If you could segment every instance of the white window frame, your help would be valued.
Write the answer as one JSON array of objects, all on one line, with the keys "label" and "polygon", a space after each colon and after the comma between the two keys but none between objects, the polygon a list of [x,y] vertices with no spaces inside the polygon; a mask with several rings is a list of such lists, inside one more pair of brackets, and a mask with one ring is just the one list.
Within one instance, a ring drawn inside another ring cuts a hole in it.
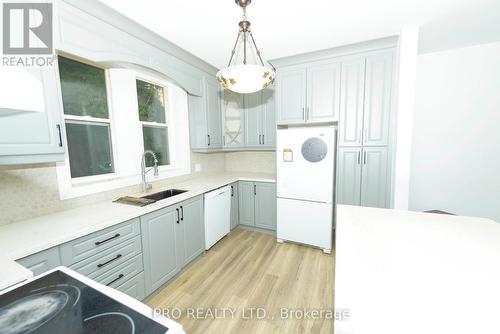
[{"label": "white window frame", "polygon": [[[166,124],[168,136],[169,165],[159,166],[159,176],[154,179],[152,175],[148,174],[148,182],[186,175],[191,173],[191,153],[189,143],[189,134],[187,94],[184,90],[170,82],[167,78],[132,69],[105,69],[107,94],[114,168],[114,173],[76,178],[71,179],[67,142],[65,141],[66,148],[65,161],[57,164],[57,171],[60,199],[66,199],[73,198],[140,184],[142,180],[140,172],[140,158],[144,149],[142,124],[157,124],[153,122],[141,122],[139,119],[136,80],[143,80],[163,87],[166,100]],[[61,87],[59,82],[59,90],[60,102],[62,107]],[[84,116],[82,121],[89,121],[92,119]],[[95,121],[103,122],[99,117]],[[65,121],[63,127],[66,136]],[[141,191],[138,186],[136,192]]]}]

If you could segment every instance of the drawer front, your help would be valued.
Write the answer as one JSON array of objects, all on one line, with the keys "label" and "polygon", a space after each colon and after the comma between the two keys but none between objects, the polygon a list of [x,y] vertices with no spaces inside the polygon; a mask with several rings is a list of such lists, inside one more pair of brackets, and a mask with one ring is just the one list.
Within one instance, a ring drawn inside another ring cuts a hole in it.
[{"label": "drawer front", "polygon": [[99,253],[92,256],[69,267],[71,269],[76,271],[85,276],[98,276],[107,272],[134,257],[142,252],[141,236],[138,236],[106,249]]},{"label": "drawer front", "polygon": [[36,276],[41,274],[60,265],[61,264],[59,252],[59,247],[54,247],[43,251],[23,258],[16,261],[17,262],[31,271],[32,271],[34,276]]},{"label": "drawer front", "polygon": [[126,282],[116,288],[118,290],[140,301],[141,301],[146,297],[145,288],[145,281],[144,272],[142,272],[130,279]]},{"label": "drawer front", "polygon": [[88,277],[98,282],[105,285],[115,288],[125,283],[130,279],[143,271],[143,264],[142,253],[135,257],[125,262],[113,269],[103,274],[98,276],[94,274]]},{"label": "drawer front", "polygon": [[60,246],[62,264],[65,266],[69,266],[92,256],[135,236],[140,235],[140,227],[139,220],[138,218],[91,234],[86,236],[66,243]]}]

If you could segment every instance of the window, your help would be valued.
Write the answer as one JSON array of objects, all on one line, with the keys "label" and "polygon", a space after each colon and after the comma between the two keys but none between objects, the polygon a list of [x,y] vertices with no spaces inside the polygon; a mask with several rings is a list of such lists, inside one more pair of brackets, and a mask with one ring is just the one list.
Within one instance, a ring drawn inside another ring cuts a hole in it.
[{"label": "window", "polygon": [[[157,157],[159,165],[169,165],[170,163],[168,140],[167,111],[166,107],[167,103],[166,91],[164,87],[152,83],[137,79],[136,84],[138,105],[139,119],[142,125],[144,149],[153,151]],[[146,165],[151,167],[154,163],[153,158],[148,155],[146,158]]]},{"label": "window", "polygon": [[58,60],[64,116],[65,121],[71,177],[76,178],[114,173],[114,168],[111,135],[111,123],[108,106],[105,70],[60,56]]}]

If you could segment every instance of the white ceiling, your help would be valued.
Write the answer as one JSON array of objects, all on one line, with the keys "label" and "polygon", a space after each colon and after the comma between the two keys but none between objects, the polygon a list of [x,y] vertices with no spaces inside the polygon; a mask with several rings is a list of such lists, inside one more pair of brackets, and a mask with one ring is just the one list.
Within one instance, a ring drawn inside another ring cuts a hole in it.
[{"label": "white ceiling", "polygon": [[[286,1],[272,0],[253,0],[248,9],[248,18],[251,22],[255,38],[264,58],[271,59],[363,41],[398,34],[405,24],[417,24],[421,25],[420,52],[427,52],[500,40],[500,0],[346,0],[342,1],[322,0],[290,0]],[[218,68],[225,67],[238,30],[238,23],[241,18],[241,9],[231,0],[143,0],[139,1],[109,0],[100,0],[104,3]]]}]

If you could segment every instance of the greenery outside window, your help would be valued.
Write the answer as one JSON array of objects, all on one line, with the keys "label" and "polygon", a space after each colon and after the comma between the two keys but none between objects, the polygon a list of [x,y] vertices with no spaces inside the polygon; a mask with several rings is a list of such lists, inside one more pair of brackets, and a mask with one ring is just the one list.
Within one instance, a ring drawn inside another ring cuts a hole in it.
[{"label": "greenery outside window", "polygon": [[[167,91],[165,87],[142,80],[137,79],[136,83],[138,106],[139,118],[142,128],[144,150],[152,150],[156,155],[160,166],[170,165],[168,124],[167,111]],[[154,162],[152,157],[146,156],[146,166],[152,166]]]},{"label": "greenery outside window", "polygon": [[113,154],[111,136],[111,121],[108,108],[108,104],[105,71],[103,69],[67,58],[59,56],[58,61],[67,138],[71,177],[76,178],[114,173]]}]

